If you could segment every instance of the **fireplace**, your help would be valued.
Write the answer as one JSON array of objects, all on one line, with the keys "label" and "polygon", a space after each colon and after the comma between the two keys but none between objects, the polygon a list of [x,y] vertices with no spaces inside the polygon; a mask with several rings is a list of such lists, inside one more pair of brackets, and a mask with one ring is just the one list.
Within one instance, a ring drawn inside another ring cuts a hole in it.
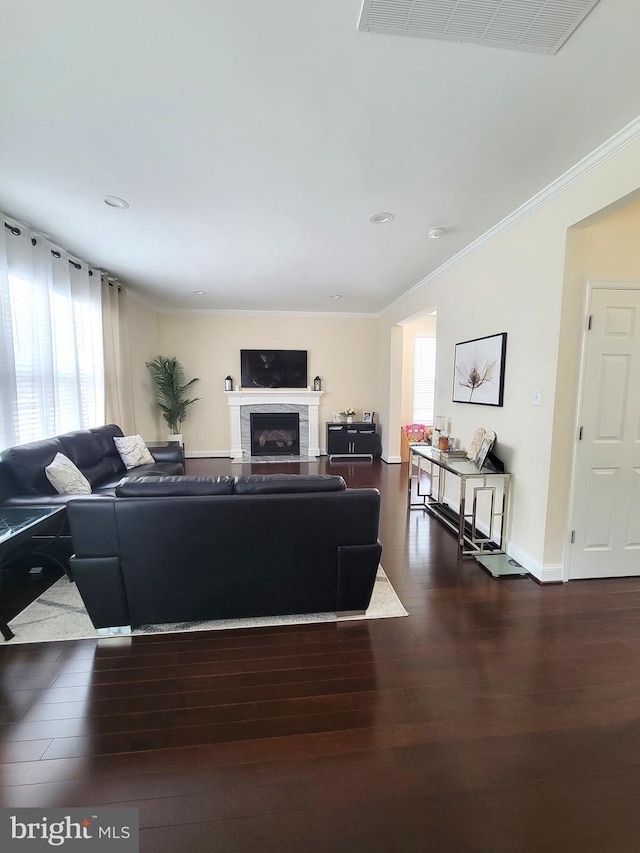
[{"label": "fireplace", "polygon": [[297,414],[299,419],[299,459],[303,461],[314,461],[320,455],[319,440],[319,406],[323,391],[312,391],[301,389],[242,389],[237,391],[224,391],[229,406],[231,443],[230,452],[233,463],[240,463],[250,461],[254,458],[261,461],[277,461],[281,456],[280,451],[271,458],[265,454],[255,457],[251,454],[250,423],[250,414],[256,413],[276,415],[284,413]]},{"label": "fireplace", "polygon": [[296,456],[300,454],[300,426],[298,413],[281,413],[277,412],[263,413],[251,412],[250,420],[251,456],[272,456],[289,455]]}]

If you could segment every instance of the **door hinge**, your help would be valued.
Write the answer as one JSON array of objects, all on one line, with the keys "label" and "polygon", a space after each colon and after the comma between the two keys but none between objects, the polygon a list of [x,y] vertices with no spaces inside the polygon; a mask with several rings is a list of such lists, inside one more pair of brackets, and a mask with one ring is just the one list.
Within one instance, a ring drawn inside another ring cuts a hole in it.
[{"label": "door hinge", "polygon": [[580,426],[579,430],[578,439],[580,442],[583,438],[583,426]]},{"label": "door hinge", "polygon": [[571,536],[570,538],[571,544],[574,544],[575,542],[575,530],[572,530],[571,532]]},{"label": "door hinge", "polygon": [[593,329],[592,328],[593,315],[589,315],[588,320],[587,328],[589,331]]}]

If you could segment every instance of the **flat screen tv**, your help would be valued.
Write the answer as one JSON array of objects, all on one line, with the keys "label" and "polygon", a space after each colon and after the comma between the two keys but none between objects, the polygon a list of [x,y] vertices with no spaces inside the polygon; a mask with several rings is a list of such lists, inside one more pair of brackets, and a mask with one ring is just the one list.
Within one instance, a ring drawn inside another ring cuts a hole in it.
[{"label": "flat screen tv", "polygon": [[307,388],[307,350],[241,350],[241,385],[245,388]]}]

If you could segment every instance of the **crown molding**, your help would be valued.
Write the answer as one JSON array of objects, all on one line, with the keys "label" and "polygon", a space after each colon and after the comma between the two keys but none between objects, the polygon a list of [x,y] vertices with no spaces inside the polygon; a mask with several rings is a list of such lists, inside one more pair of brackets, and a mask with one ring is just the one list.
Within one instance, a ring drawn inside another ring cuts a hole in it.
[{"label": "crown molding", "polygon": [[187,315],[191,314],[206,315],[237,316],[265,316],[276,317],[280,316],[295,317],[303,317],[331,319],[380,319],[382,313],[362,313],[297,311],[246,309],[211,309],[165,308],[153,307],[157,312],[164,315],[182,314]]},{"label": "crown molding", "polygon": [[383,309],[382,315],[399,305],[416,292],[456,265],[484,245],[502,234],[543,207],[609,159],[640,138],[640,115],[539,192],[455,255],[426,276]]}]

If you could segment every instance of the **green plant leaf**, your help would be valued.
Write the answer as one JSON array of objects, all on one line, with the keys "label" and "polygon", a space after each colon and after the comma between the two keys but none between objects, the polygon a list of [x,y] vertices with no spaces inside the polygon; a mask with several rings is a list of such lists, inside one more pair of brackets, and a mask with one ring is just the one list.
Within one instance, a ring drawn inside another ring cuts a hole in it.
[{"label": "green plant leaf", "polygon": [[185,391],[200,379],[196,377],[186,382],[184,375],[184,370],[179,360],[174,356],[166,356],[160,355],[145,364],[150,370],[155,387],[155,402],[169,428],[174,435],[180,433],[180,424],[184,421],[189,406],[201,399],[199,397],[191,398],[186,398]]}]

